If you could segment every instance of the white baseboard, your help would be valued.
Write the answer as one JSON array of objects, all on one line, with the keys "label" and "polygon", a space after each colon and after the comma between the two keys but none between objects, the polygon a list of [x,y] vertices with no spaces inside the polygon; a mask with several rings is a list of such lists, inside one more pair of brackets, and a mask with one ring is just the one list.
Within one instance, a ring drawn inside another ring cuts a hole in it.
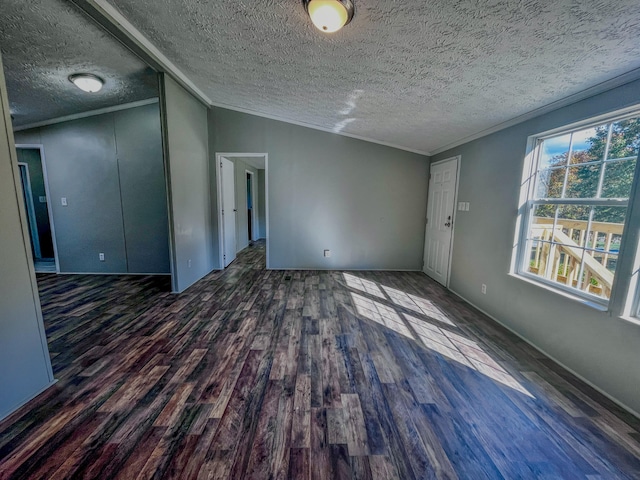
[{"label": "white baseboard", "polygon": [[[100,275],[123,276],[170,276],[172,273],[142,273],[120,272],[58,272],[57,275]],[[44,273],[56,273],[54,272],[41,272]]]},{"label": "white baseboard", "polygon": [[388,272],[421,272],[421,270],[409,269],[396,269],[398,268],[390,269],[364,268],[341,268],[337,267],[335,268],[301,267],[291,267],[287,268],[283,267],[270,267],[266,270],[285,271],[337,271],[335,272],[347,271],[364,272],[368,271],[377,272],[381,271]]},{"label": "white baseboard", "polygon": [[470,301],[460,294],[449,288],[448,290],[455,295],[484,314],[485,315],[512,333],[547,357],[591,387],[603,395],[622,408],[638,418],[640,418],[640,414],[633,409],[611,395],[557,359],[510,327],[492,315]]}]

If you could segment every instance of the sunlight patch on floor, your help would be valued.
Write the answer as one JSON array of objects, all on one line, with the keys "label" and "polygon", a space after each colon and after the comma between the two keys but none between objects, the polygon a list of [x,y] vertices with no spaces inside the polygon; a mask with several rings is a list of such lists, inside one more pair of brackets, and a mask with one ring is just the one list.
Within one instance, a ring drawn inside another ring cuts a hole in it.
[{"label": "sunlight patch on floor", "polygon": [[347,273],[343,273],[343,276],[348,286],[350,287],[372,295],[381,298],[385,299],[385,296],[376,283]]},{"label": "sunlight patch on floor", "polygon": [[398,305],[449,325],[455,326],[453,322],[430,301],[408,293],[389,287],[383,285],[382,287],[394,303]]},{"label": "sunlight patch on floor", "polygon": [[415,338],[404,322],[395,310],[380,303],[361,296],[355,293],[351,293],[352,298],[357,310],[358,314],[395,331],[411,339]]},{"label": "sunlight patch on floor", "polygon": [[415,295],[346,273],[342,273],[348,287],[391,303],[425,317],[425,320],[402,312],[403,319],[396,309],[380,302],[352,292],[351,296],[358,314],[415,341],[418,340],[413,334],[409,326],[415,331],[424,346],[469,368],[473,369],[499,383],[533,398],[531,394],[475,342],[463,336],[430,323],[431,319],[450,326],[456,326],[433,302]]},{"label": "sunlight patch on floor", "polygon": [[436,326],[407,314],[402,314],[416,332],[426,347],[479,372],[498,382],[533,398],[531,394],[523,387],[477,344],[467,338]]}]

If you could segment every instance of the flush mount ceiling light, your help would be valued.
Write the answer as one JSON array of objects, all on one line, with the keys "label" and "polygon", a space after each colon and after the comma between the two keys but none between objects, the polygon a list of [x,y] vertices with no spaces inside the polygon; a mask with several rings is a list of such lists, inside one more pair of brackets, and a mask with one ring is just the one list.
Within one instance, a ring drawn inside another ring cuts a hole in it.
[{"label": "flush mount ceiling light", "polygon": [[80,73],[78,74],[74,74],[69,76],[69,80],[73,83],[80,89],[86,92],[91,93],[95,93],[101,90],[104,84],[104,80],[97,76],[92,74],[84,73]]},{"label": "flush mount ceiling light", "polygon": [[330,33],[338,31],[345,25],[349,23],[353,17],[354,13],[354,3],[350,0],[303,0],[303,4],[313,23],[318,29],[326,33]]}]

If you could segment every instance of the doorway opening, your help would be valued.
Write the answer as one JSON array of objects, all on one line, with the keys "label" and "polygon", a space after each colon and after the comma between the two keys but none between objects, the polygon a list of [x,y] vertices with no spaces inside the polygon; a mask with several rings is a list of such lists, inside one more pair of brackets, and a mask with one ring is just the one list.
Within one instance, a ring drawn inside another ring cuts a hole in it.
[{"label": "doorway opening", "polygon": [[39,273],[48,273],[59,272],[58,258],[54,231],[53,217],[49,200],[50,198],[43,149],[41,145],[27,145],[17,144],[16,149],[20,174],[20,180],[25,207],[27,211],[27,220],[35,271]]},{"label": "doorway opening", "polygon": [[219,248],[220,268],[224,269],[235,259],[236,253],[252,245],[258,240],[265,239],[266,243],[266,265],[269,269],[268,212],[268,184],[267,180],[268,162],[268,153],[216,153]]},{"label": "doorway opening", "polygon": [[246,190],[247,212],[247,232],[249,245],[260,238],[259,233],[258,217],[257,182],[255,179],[255,173],[245,169],[246,179]]}]

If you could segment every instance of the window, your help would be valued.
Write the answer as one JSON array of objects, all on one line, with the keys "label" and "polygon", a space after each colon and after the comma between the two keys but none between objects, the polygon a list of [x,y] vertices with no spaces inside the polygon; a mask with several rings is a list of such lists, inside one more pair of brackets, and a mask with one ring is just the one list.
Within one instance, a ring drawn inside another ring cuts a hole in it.
[{"label": "window", "polygon": [[606,121],[537,138],[532,155],[533,163],[530,176],[524,184],[526,197],[519,252],[518,273],[529,278],[595,301],[605,305],[610,298],[619,261],[620,246],[624,239],[625,227],[640,143],[640,119],[637,115],[614,118]]}]

